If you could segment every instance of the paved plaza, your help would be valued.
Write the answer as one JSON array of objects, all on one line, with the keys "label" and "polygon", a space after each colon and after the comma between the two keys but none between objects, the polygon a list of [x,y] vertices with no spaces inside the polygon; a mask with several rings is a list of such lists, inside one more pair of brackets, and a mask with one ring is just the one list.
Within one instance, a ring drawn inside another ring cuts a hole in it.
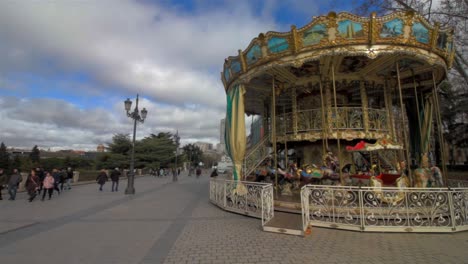
[{"label": "paved plaza", "polygon": [[172,183],[170,178],[141,177],[136,179],[136,196],[124,196],[125,181],[121,181],[121,190],[118,194],[110,192],[110,183],[106,184],[104,192],[98,192],[98,184],[91,184],[78,186],[49,201],[28,203],[25,194],[21,193],[16,201],[0,200],[0,263],[45,263],[49,264],[62,263],[259,263],[452,263],[468,263],[468,232],[448,234],[401,234],[365,233],[317,228],[312,228],[311,236],[302,237],[262,232],[260,220],[223,211],[210,203],[208,189],[209,179],[206,175],[200,178],[181,176],[177,183]]}]

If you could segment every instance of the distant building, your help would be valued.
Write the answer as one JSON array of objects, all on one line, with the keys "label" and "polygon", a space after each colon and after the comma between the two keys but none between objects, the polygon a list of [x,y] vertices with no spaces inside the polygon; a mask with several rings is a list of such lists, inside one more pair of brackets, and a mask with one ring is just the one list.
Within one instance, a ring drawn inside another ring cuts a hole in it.
[{"label": "distant building", "polygon": [[200,148],[201,151],[205,152],[211,150],[213,150],[213,144],[205,142],[195,142],[194,145]]},{"label": "distant building", "polygon": [[32,151],[31,150],[21,149],[14,148],[10,148],[8,149],[7,150],[8,155],[9,154],[11,158],[13,158],[17,156],[22,157],[28,157]]},{"label": "distant building", "polygon": [[105,152],[105,146],[103,144],[99,144],[97,147],[97,152]]}]

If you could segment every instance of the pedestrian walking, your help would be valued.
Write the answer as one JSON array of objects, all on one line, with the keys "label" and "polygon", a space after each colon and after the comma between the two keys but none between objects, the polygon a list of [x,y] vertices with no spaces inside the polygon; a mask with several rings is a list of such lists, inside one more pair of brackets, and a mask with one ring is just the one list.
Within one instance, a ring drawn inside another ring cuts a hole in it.
[{"label": "pedestrian walking", "polygon": [[43,169],[39,167],[37,167],[36,170],[36,175],[38,176],[39,180],[39,194],[42,191],[44,178],[45,178],[45,174]]},{"label": "pedestrian walking", "polygon": [[67,172],[66,185],[66,189],[69,190],[71,189],[71,183],[73,179],[73,173],[74,175],[72,168],[70,167],[69,166],[67,170],[66,174]]},{"label": "pedestrian walking", "polygon": [[59,171],[57,170],[59,169],[53,169],[52,175],[54,179],[54,189],[58,194],[59,195],[60,195],[60,191],[59,186],[61,178],[61,175]]},{"label": "pedestrian walking", "polygon": [[[114,192],[114,189],[116,192],[118,191],[119,179],[121,175],[119,168],[116,167],[111,173],[110,177],[112,181],[112,192]],[[114,188],[115,186],[115,189]]]},{"label": "pedestrian walking", "polygon": [[14,168],[13,172],[12,176],[11,174],[8,183],[8,191],[10,196],[9,200],[15,200],[16,198],[17,189],[18,189],[20,182],[22,182],[22,178],[18,170]]},{"label": "pedestrian walking", "polygon": [[60,191],[62,192],[64,188],[67,178],[67,174],[65,168],[63,168],[59,171],[60,177]]},{"label": "pedestrian walking", "polygon": [[96,179],[97,183],[100,185],[99,191],[102,191],[103,189],[103,185],[107,182],[108,178],[106,171],[103,168],[100,173],[98,175]]},{"label": "pedestrian walking", "polygon": [[36,170],[32,169],[26,181],[25,186],[29,196],[29,202],[32,202],[36,196],[39,189],[40,184],[39,183],[39,178],[36,174]]},{"label": "pedestrian walking", "polygon": [[201,168],[199,167],[197,167],[196,172],[196,177],[199,178],[202,172]]},{"label": "pedestrian walking", "polygon": [[2,168],[0,168],[0,200],[3,200],[2,195],[2,191],[4,188],[4,186],[6,186],[8,182],[7,176],[4,172],[4,169]]},{"label": "pedestrian walking", "polygon": [[43,185],[43,192],[42,199],[40,200],[44,201],[46,194],[47,192],[50,200],[52,196],[55,186],[55,180],[51,173],[50,172],[46,172],[46,177],[44,178]]}]

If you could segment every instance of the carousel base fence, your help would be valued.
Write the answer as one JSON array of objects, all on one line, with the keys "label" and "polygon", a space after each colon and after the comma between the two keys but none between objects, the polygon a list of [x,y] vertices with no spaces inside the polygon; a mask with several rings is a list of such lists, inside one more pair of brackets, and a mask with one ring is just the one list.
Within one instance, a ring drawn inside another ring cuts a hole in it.
[{"label": "carousel base fence", "polygon": [[216,179],[210,179],[210,201],[224,210],[246,215],[262,219],[262,226],[268,223],[274,216],[273,187],[271,183],[259,183],[239,181]]},{"label": "carousel base fence", "polygon": [[361,231],[392,232],[455,232],[468,230],[468,188],[408,188],[404,189],[392,188],[384,188],[340,186],[306,185],[301,190],[303,230],[307,229],[310,225],[315,226]]}]

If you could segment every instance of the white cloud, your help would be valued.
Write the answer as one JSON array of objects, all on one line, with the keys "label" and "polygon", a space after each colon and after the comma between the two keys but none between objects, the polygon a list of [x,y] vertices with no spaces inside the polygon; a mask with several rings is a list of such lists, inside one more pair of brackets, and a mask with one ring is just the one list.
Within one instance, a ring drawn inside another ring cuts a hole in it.
[{"label": "white cloud", "polygon": [[[0,98],[0,118],[2,122],[2,128],[0,132],[0,139],[8,146],[31,148],[35,145],[46,148],[55,146],[62,149],[79,149],[94,150],[98,144],[110,142],[113,135],[118,133],[131,134],[133,127],[133,121],[127,117],[124,111],[122,102],[115,102],[109,109],[99,108],[85,110],[64,101],[51,99],[31,99],[27,100],[10,97]],[[150,135],[151,133],[170,132],[174,133],[178,128],[182,143],[199,140],[208,141],[215,143],[219,134],[219,120],[224,116],[222,111],[215,112],[208,108],[200,107],[195,110],[158,104],[143,98],[138,105],[141,110],[144,106],[149,112],[147,118],[143,124],[139,124],[137,130],[137,139]]]},{"label": "white cloud", "polygon": [[[97,144],[107,141],[116,133],[130,133],[132,128],[130,119],[125,116],[122,107],[122,99],[114,94],[139,94],[146,99],[140,103],[149,110],[147,121],[138,127],[138,135],[145,136],[151,133],[179,130],[183,143],[198,140],[216,142],[219,136],[219,120],[224,116],[225,96],[219,76],[225,58],[237,54],[237,50],[246,48],[249,42],[261,32],[277,29],[272,13],[280,1],[271,1],[261,6],[262,10],[255,13],[251,2],[232,0],[205,2],[210,4],[200,5],[192,12],[183,12],[177,7],[169,7],[160,3],[124,0],[15,1],[6,0],[0,2],[0,86],[16,92],[13,97],[7,97],[0,92],[0,115],[2,122],[0,139],[10,146],[31,147],[36,144],[46,148],[51,147],[94,149]],[[19,73],[27,73],[57,84],[71,97],[92,101],[94,97],[109,97],[108,102],[100,108],[86,109],[72,103],[52,98],[34,98],[49,96],[47,92],[31,95],[24,92],[32,90],[19,80],[11,81],[9,77]],[[57,72],[71,73],[80,72],[89,76],[89,81],[82,83],[70,83],[66,80],[55,79]]]}]

